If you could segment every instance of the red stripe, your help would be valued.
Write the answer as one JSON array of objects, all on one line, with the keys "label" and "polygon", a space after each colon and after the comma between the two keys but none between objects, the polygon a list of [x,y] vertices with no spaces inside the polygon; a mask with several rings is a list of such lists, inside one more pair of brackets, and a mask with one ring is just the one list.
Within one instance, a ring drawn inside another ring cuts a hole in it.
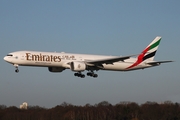
[{"label": "red stripe", "polygon": [[134,67],[138,65],[142,62],[143,62],[143,58],[145,54],[146,54],[150,47],[150,46],[146,48],[142,51],[142,52],[138,57],[137,61],[135,63],[125,69],[129,69]]}]

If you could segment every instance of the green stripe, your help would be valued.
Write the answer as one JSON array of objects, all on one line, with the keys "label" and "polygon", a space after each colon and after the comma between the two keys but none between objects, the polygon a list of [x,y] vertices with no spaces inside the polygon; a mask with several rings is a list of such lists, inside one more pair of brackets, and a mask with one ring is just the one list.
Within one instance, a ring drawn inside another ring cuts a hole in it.
[{"label": "green stripe", "polygon": [[156,43],[152,44],[149,49],[150,50],[158,46],[161,40],[160,38]]}]

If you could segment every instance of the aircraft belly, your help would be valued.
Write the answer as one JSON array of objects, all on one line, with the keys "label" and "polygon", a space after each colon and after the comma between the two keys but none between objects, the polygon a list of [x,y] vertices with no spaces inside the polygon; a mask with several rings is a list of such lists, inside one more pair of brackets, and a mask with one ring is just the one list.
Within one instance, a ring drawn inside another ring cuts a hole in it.
[{"label": "aircraft belly", "polygon": [[143,65],[141,64],[130,69],[126,69],[134,63],[128,62],[124,63],[123,61],[122,63],[118,62],[120,63],[109,64],[105,65],[107,64],[103,64],[104,68],[103,70],[119,71],[128,71],[142,69],[150,67],[153,67],[151,66]]},{"label": "aircraft belly", "polygon": [[126,71],[126,68],[130,65],[132,64],[128,63],[122,63],[124,62],[120,63],[108,64],[103,64],[104,68],[104,70],[108,70],[117,71]]},{"label": "aircraft belly", "polygon": [[35,66],[48,67],[61,67],[62,66],[62,62],[56,62],[58,63],[54,62],[40,61],[21,61],[19,64],[19,65],[24,66]]}]

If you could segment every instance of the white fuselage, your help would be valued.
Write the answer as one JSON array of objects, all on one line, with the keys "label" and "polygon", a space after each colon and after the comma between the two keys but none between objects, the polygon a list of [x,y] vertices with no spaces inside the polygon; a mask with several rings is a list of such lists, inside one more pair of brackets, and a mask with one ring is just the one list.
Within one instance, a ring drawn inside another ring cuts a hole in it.
[{"label": "white fuselage", "polygon": [[[68,69],[70,69],[70,65],[66,63],[68,63],[78,61],[84,62],[85,61],[91,61],[96,60],[109,59],[115,57],[119,57],[117,56],[110,56],[96,55],[80,54],[66,53],[60,52],[62,53],[54,52],[48,52],[30,51],[16,51],[18,52],[13,52],[8,55],[4,57],[4,60],[14,65],[25,66],[29,66],[48,67],[62,67]],[[141,69],[149,67],[152,67],[152,65],[149,65],[144,62],[141,63],[134,67],[130,69],[126,69],[137,61],[137,58],[132,58],[131,56],[131,58],[121,61],[115,62],[111,64],[103,64],[102,70],[122,71],[127,71],[132,70]]]},{"label": "white fuselage", "polygon": [[19,51],[10,53],[6,56],[4,58],[5,61],[10,63],[14,65],[16,69],[15,70],[16,73],[20,72],[19,71],[18,66],[31,66],[44,67],[48,67],[49,72],[61,72],[66,69],[70,69],[74,72],[77,72],[73,75],[79,77],[83,78],[86,76],[80,72],[87,70],[87,76],[93,77],[95,78],[99,76],[93,71],[101,70],[122,71],[128,71],[133,70],[142,69],[155,66],[159,66],[162,63],[166,63],[171,62],[173,61],[154,61],[154,58],[161,40],[161,37],[157,36],[148,46],[143,49],[141,53],[138,54],[136,58],[132,57],[136,55],[124,56],[108,56],[98,55],[80,54],[68,53],[60,52],[62,53],[55,52],[51,52],[31,51]]}]

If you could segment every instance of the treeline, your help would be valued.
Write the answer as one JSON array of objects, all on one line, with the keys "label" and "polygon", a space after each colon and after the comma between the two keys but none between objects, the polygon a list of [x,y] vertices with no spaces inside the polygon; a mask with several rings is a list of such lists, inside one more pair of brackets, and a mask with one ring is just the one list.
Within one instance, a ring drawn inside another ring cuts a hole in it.
[{"label": "treeline", "polygon": [[137,103],[131,102],[121,102],[115,105],[113,105],[106,101],[103,101],[99,103],[94,105],[87,104],[83,106],[76,106],[65,102],[60,105],[57,105],[56,107],[48,109],[43,107],[35,106],[29,106],[27,110],[23,110],[16,107],[15,106],[7,107],[4,105],[0,105],[0,120],[180,120],[180,104],[178,103],[172,103],[171,101],[167,101],[161,104],[159,104],[155,102],[147,102],[143,104],[139,105]]}]

